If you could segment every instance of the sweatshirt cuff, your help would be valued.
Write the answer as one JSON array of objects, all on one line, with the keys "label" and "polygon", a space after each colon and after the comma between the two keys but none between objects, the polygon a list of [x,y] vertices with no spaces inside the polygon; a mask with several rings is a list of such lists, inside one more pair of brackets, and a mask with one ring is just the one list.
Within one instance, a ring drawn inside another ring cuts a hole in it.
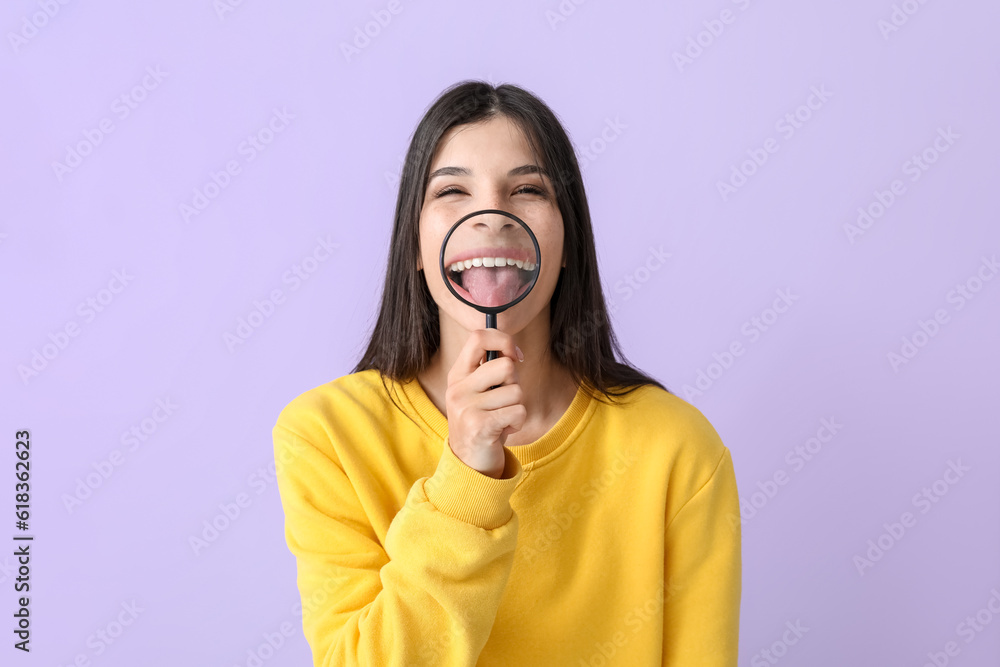
[{"label": "sweatshirt cuff", "polygon": [[503,447],[505,462],[504,472],[501,479],[495,479],[468,466],[455,455],[450,446],[450,439],[446,436],[443,443],[443,451],[434,474],[424,482],[424,490],[428,499],[437,510],[458,519],[489,530],[497,528],[509,522],[514,513],[509,500],[524,474],[519,461],[507,447]]}]

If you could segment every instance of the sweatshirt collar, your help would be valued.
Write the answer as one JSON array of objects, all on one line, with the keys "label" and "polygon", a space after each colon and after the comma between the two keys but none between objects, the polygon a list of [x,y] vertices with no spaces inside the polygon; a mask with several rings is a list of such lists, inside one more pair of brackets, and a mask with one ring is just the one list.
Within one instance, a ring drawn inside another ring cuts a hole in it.
[{"label": "sweatshirt collar", "polygon": [[[566,411],[552,428],[533,443],[507,447],[525,468],[533,468],[543,464],[543,460],[563,445],[568,446],[585,427],[598,403],[585,388],[581,385]],[[448,435],[448,422],[446,417],[429,398],[418,379],[414,378],[408,382],[400,384],[403,392],[412,409],[429,428],[435,434],[442,440]]]}]

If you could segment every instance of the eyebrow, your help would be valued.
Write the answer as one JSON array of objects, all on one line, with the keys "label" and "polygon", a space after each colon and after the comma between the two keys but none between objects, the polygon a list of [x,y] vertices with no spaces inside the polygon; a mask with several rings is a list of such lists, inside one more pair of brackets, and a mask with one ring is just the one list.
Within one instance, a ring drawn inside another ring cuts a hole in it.
[{"label": "eyebrow", "polygon": [[[431,173],[428,179],[428,182],[439,176],[471,176],[472,172],[468,168],[462,167],[449,166],[440,168]],[[512,177],[530,174],[539,174],[549,178],[548,172],[545,169],[533,164],[527,164],[513,169],[508,172],[508,177]]]}]

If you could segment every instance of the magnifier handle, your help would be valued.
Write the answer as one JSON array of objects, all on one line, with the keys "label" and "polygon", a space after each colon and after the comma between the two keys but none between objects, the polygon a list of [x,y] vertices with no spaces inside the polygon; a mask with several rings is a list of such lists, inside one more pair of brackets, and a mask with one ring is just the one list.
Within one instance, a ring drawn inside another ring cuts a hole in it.
[{"label": "magnifier handle", "polygon": [[[496,329],[496,313],[486,313],[486,328],[491,328]],[[486,360],[488,362],[496,359],[499,355],[498,351],[492,350],[488,350]],[[496,385],[489,388],[494,389],[502,385]]]}]

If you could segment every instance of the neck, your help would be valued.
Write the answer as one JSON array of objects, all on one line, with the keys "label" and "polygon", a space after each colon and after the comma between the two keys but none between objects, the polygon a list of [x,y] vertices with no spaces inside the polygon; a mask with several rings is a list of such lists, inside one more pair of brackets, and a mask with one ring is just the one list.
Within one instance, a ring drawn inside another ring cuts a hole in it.
[{"label": "neck", "polygon": [[[569,387],[573,385],[572,377],[567,368],[551,356],[549,345],[549,309],[545,308],[530,322],[513,336],[516,345],[521,348],[525,359],[523,363],[518,363],[518,380],[523,392],[524,402],[527,412],[526,424],[545,422],[555,410],[563,408]],[[447,388],[447,377],[469,335],[469,331],[442,313],[441,324],[441,343],[430,364],[418,377],[428,396],[443,414],[447,416],[444,396]],[[498,315],[498,328],[504,330],[504,312]]]}]

